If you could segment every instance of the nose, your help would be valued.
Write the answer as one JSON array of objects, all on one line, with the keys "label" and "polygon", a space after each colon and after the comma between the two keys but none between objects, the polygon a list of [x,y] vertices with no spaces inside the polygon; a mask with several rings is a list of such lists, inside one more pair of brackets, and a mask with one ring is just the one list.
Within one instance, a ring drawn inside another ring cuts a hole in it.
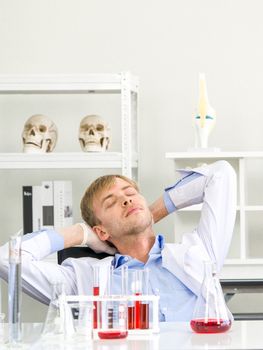
[{"label": "nose", "polygon": [[90,129],[88,134],[91,135],[95,136],[94,135],[94,130],[92,128]]},{"label": "nose", "polygon": [[36,127],[34,127],[30,130],[29,135],[35,136],[36,135],[35,128]]},{"label": "nose", "polygon": [[124,199],[122,203],[122,206],[125,207],[132,203],[132,199],[130,198],[126,199]]}]

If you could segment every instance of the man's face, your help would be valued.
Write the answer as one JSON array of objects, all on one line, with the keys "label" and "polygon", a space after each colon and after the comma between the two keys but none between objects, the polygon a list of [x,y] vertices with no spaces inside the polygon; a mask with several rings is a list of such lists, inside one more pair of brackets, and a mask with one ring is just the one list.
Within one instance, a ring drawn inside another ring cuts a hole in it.
[{"label": "man's face", "polygon": [[109,236],[107,239],[114,242],[115,240],[124,236],[137,234],[142,232],[150,226],[152,222],[152,216],[144,198],[132,185],[120,178],[116,178],[115,183],[107,189],[103,190],[100,194],[95,197],[93,204],[93,209],[98,219],[100,220],[101,224]]}]

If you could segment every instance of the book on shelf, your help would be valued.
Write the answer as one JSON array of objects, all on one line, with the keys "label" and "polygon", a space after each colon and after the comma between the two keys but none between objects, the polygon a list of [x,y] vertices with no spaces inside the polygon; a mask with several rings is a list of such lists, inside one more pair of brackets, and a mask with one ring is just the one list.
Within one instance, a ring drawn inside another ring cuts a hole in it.
[{"label": "book on shelf", "polygon": [[32,186],[23,186],[22,189],[23,212],[23,233],[25,234],[33,231],[33,219],[32,200]]},{"label": "book on shelf", "polygon": [[72,197],[72,181],[42,181],[41,185],[27,186],[23,186],[23,228],[24,234],[40,230],[41,229],[54,229],[71,225],[73,224]]},{"label": "book on shelf", "polygon": [[32,208],[33,214],[33,220],[32,218],[33,224],[33,233],[34,231],[38,231],[41,229],[42,223],[42,209],[41,190],[41,186],[39,185],[34,185],[33,188]]},{"label": "book on shelf", "polygon": [[73,224],[73,220],[72,199],[72,182],[70,181],[55,181],[54,180],[53,185],[54,213],[54,227],[55,229],[61,227],[69,226]]},{"label": "book on shelf", "polygon": [[53,229],[54,227],[54,214],[53,193],[53,181],[42,181],[41,187],[41,191],[42,211],[42,225],[41,225],[43,229]]},{"label": "book on shelf", "polygon": [[23,230],[24,234],[40,230],[42,221],[42,217],[41,196],[41,186],[23,186],[22,192],[23,196]]}]

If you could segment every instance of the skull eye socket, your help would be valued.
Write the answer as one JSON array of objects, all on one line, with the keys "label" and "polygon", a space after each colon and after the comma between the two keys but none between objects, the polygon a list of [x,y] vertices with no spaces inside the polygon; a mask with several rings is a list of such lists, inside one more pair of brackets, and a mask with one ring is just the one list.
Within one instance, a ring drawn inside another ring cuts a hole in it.
[{"label": "skull eye socket", "polygon": [[89,130],[91,127],[90,125],[86,124],[84,125],[82,125],[80,129],[81,129],[81,131],[85,132]]},{"label": "skull eye socket", "polygon": [[27,132],[29,130],[32,129],[32,124],[26,124],[24,128]]},{"label": "skull eye socket", "polygon": [[102,124],[98,124],[96,127],[96,130],[99,131],[104,131],[104,126]]},{"label": "skull eye socket", "polygon": [[39,127],[39,131],[42,132],[46,132],[47,131],[47,127],[44,125],[40,125]]}]

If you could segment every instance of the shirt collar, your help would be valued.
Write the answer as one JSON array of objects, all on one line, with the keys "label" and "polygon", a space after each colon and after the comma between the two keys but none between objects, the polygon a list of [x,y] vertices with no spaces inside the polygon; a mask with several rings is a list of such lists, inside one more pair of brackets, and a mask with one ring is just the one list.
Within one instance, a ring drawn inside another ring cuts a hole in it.
[{"label": "shirt collar", "polygon": [[[162,249],[163,250],[165,242],[163,235],[159,234],[158,234],[155,239],[154,245],[152,247],[149,253],[149,257],[150,256],[154,254],[161,254]],[[123,255],[118,253],[116,253],[112,263],[114,267],[115,268],[116,268],[133,259],[133,258],[127,255]]]}]

